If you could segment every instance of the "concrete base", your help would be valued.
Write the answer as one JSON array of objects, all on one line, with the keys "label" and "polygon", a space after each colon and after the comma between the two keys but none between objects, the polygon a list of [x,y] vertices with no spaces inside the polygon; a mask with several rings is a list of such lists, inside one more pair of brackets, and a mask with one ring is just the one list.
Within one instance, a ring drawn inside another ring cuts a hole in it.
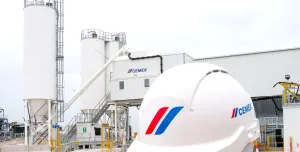
[{"label": "concrete base", "polygon": [[29,145],[31,146],[25,145],[1,145],[0,148],[0,152],[29,152],[27,151],[34,152],[50,152],[50,146],[48,145]]}]

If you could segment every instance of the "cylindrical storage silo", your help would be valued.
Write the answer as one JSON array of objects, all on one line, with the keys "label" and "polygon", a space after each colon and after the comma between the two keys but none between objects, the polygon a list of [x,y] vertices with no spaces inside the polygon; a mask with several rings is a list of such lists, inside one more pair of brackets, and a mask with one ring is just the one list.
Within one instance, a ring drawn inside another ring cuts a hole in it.
[{"label": "cylindrical storage silo", "polygon": [[[106,42],[106,55],[107,59],[106,57],[106,62],[113,56],[115,55],[120,48],[119,47],[120,42],[118,41],[110,41]],[[111,89],[110,90],[110,86],[112,71],[112,65],[109,65],[106,70],[105,74],[106,74],[105,80],[106,84],[105,82],[105,87],[106,93],[109,93]]]},{"label": "cylindrical storage silo", "polygon": [[[103,32],[98,30],[84,30],[81,34],[81,85],[83,85],[89,81],[94,75],[105,63],[105,42],[102,36],[103,36]],[[81,95],[80,100],[81,105],[81,109],[85,114],[90,113],[92,113],[92,111],[95,107],[100,101],[105,94],[105,75],[103,72],[103,74],[99,76],[95,82]],[[91,119],[93,117],[89,114],[87,115],[91,118],[88,119]]]},{"label": "cylindrical storage silo", "polygon": [[29,114],[35,122],[40,123],[47,122],[48,114],[48,107],[47,100],[56,100],[56,21],[56,11],[51,7],[44,5],[29,5],[24,8],[24,99],[28,102]]}]

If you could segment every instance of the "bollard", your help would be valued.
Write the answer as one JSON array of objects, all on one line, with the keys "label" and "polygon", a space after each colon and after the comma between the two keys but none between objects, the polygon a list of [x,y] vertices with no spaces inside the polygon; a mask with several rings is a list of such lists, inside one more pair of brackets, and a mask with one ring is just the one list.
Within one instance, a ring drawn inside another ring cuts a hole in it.
[{"label": "bollard", "polygon": [[270,148],[270,136],[267,136],[267,149],[269,152]]},{"label": "bollard", "polygon": [[255,142],[256,151],[254,152],[259,152],[259,148],[257,140]]}]

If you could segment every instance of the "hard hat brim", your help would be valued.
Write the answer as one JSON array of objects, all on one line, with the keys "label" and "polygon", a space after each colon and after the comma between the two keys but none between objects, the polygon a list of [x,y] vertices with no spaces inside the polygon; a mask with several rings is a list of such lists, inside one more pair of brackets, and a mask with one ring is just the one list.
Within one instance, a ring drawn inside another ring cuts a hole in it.
[{"label": "hard hat brim", "polygon": [[244,126],[242,126],[231,136],[225,139],[221,139],[217,141],[213,142],[205,143],[194,145],[187,145],[185,146],[181,145],[181,146],[176,145],[168,146],[154,145],[150,145],[140,141],[138,137],[136,138],[130,146],[127,152],[175,152],[192,151],[215,152],[219,151],[226,152],[238,151],[242,151],[244,152],[245,147],[250,144],[251,145],[254,140],[258,138],[259,138],[259,134],[257,134],[251,139],[253,140],[239,140],[242,139],[247,139],[248,137],[248,132]]},{"label": "hard hat brim", "polygon": [[137,140],[135,140],[131,145],[127,151],[128,152],[176,152],[191,151],[216,152],[220,151],[227,152],[232,152],[232,148],[231,150],[225,150],[219,147],[215,147],[199,145],[180,146],[175,146],[177,145],[171,146],[155,146],[146,144]]}]

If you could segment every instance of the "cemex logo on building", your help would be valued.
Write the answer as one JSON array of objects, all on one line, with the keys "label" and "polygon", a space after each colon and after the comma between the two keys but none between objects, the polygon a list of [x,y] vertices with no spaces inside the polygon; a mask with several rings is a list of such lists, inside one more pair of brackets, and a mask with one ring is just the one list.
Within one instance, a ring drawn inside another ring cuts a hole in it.
[{"label": "cemex logo on building", "polygon": [[236,118],[237,116],[241,116],[247,113],[252,110],[251,104],[247,104],[246,106],[234,108],[232,112],[232,117],[230,118]]},{"label": "cemex logo on building", "polygon": [[134,73],[147,72],[147,68],[141,68],[139,69],[130,69],[129,68],[128,73]]},{"label": "cemex logo on building", "polygon": [[[176,116],[183,108],[183,106],[176,106],[178,107],[173,107],[167,114],[158,127],[154,135],[159,135],[163,134],[168,127]],[[170,107],[163,107],[159,109],[149,125],[147,130],[145,134],[148,135],[152,134],[154,130],[166,112],[169,108]]]}]

